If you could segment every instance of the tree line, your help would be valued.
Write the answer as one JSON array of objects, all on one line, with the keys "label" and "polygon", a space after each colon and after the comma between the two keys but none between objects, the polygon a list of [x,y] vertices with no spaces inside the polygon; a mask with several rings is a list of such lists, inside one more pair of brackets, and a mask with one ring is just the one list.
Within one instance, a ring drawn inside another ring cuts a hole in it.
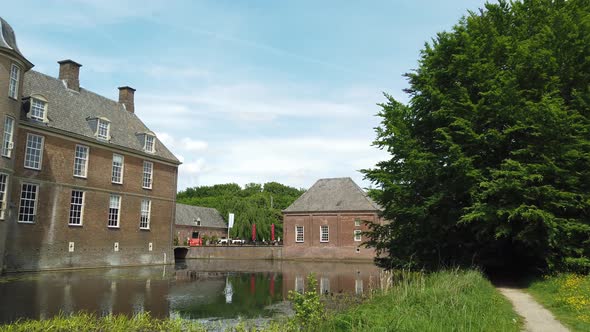
[{"label": "tree line", "polygon": [[218,210],[227,222],[229,213],[235,213],[234,225],[230,232],[230,237],[250,240],[252,233],[252,225],[256,223],[256,237],[258,241],[264,240],[269,241],[271,237],[271,224],[275,224],[275,238],[282,237],[282,210],[285,209],[303,194],[305,190],[291,187],[275,182],[269,182],[262,185],[254,183],[247,184],[243,188],[237,184],[233,183],[194,187],[185,189],[177,194],[177,202],[184,204],[214,208]]}]

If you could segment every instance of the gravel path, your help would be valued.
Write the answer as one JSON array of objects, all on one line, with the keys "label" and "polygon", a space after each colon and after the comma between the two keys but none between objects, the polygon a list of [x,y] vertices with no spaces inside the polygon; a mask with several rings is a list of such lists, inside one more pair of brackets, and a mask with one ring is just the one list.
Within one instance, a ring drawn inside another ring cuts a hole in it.
[{"label": "gravel path", "polygon": [[528,332],[567,332],[570,331],[554,318],[553,314],[538,303],[528,294],[521,290],[516,288],[498,287],[498,289],[513,305],[516,312],[525,319],[525,324],[524,329]]}]

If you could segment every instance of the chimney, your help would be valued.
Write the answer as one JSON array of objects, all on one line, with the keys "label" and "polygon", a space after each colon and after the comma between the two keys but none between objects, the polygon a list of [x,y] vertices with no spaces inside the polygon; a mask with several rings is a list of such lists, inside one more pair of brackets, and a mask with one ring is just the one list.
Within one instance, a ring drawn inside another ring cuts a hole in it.
[{"label": "chimney", "polygon": [[60,66],[59,73],[59,79],[64,81],[68,89],[74,90],[76,91],[80,91],[79,70],[82,65],[75,62],[72,60],[68,59],[66,60],[58,61]]},{"label": "chimney", "polygon": [[132,113],[134,113],[134,93],[136,90],[128,86],[118,87],[119,91],[119,103],[121,103],[125,106],[126,110]]}]

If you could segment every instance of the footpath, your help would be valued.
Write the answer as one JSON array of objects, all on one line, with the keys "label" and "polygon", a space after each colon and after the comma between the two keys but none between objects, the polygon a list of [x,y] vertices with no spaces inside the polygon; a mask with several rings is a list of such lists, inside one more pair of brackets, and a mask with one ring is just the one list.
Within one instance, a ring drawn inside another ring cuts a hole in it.
[{"label": "footpath", "polygon": [[566,327],[556,320],[552,313],[546,309],[533,299],[531,295],[517,288],[505,287],[498,287],[497,289],[512,303],[515,310],[518,314],[524,318],[525,322],[524,330],[528,332],[566,332],[570,331]]}]

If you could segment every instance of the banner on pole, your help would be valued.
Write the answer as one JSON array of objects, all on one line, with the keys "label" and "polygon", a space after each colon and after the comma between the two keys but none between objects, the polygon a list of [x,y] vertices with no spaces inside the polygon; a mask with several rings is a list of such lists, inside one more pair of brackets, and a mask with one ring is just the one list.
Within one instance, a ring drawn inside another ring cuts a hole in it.
[{"label": "banner on pole", "polygon": [[232,228],[234,223],[234,215],[233,213],[229,213],[228,228]]}]

